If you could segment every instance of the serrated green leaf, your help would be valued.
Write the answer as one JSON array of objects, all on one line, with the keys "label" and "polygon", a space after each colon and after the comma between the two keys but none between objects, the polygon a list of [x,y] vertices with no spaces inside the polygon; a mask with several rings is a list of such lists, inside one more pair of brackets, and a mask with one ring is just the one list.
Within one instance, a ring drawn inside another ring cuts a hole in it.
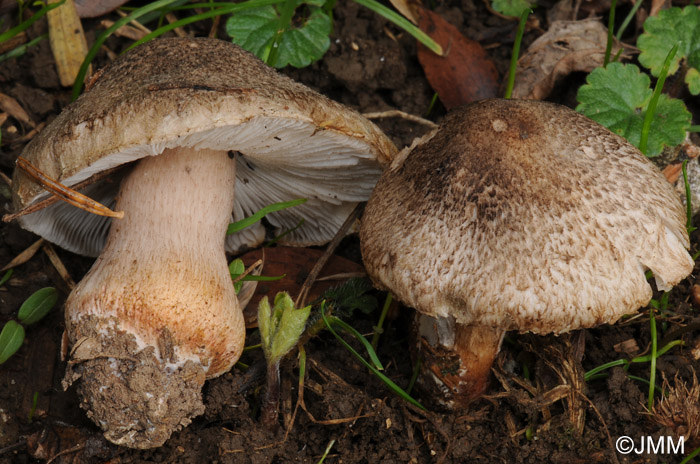
[{"label": "serrated green leaf", "polygon": [[[650,88],[650,78],[645,74],[641,73],[638,67],[630,64],[610,63],[607,67],[594,69],[587,77],[586,84],[580,87],[577,96],[579,103],[576,109],[580,112],[625,138],[638,148],[646,109],[653,92]],[[681,101],[661,95],[656,110],[650,129],[647,152],[647,156],[654,156],[660,153],[664,145],[675,146],[684,139],[686,129],[690,126],[691,116]]]},{"label": "serrated green leaf", "polygon": [[685,81],[691,94],[696,95],[700,94],[700,72],[697,68],[692,68],[687,71],[685,78]]},{"label": "serrated green leaf", "polygon": [[231,37],[233,42],[265,61],[269,54],[272,43],[277,33],[278,19],[278,15],[276,9],[272,6],[267,6],[243,11],[230,16],[226,23],[226,28],[227,34]]},{"label": "serrated green leaf", "polygon": [[679,42],[679,48],[669,67],[668,74],[672,75],[678,70],[680,61],[685,59],[689,69],[700,69],[700,10],[697,6],[689,5],[684,8],[674,7],[659,11],[658,15],[647,18],[644,24],[644,33],[640,35],[637,41],[637,46],[641,52],[638,58],[640,64],[649,69],[654,76],[658,76],[668,53],[675,44]]},{"label": "serrated green leaf", "polygon": [[516,17],[520,17],[525,10],[532,8],[533,4],[525,0],[492,0],[492,8],[497,12],[505,16]]},{"label": "serrated green leaf", "polygon": [[25,325],[30,325],[37,322],[43,318],[57,302],[58,294],[55,288],[51,287],[47,287],[39,290],[32,294],[21,306],[18,313],[19,320]]},{"label": "serrated green leaf", "polygon": [[332,29],[332,24],[331,19],[322,9],[314,9],[304,25],[297,29],[288,30],[283,33],[279,44],[280,49],[276,67],[283,67],[289,64],[298,68],[304,67],[321,58],[326,52],[330,46],[330,41],[329,36]]},{"label": "serrated green leaf", "polygon": [[0,333],[0,364],[2,364],[8,360],[22,345],[25,335],[24,328],[20,324],[13,320],[9,320],[5,325]]},{"label": "serrated green leaf", "polygon": [[[304,67],[321,58],[329,48],[330,42],[329,36],[332,28],[332,22],[330,16],[320,7],[326,2],[315,0],[299,3],[308,7],[308,16],[302,18],[301,25],[297,27],[292,24],[280,24],[280,13],[272,6],[244,11],[232,16],[227,20],[226,27],[227,32],[234,42],[265,61],[270,57],[272,47],[277,47],[276,58],[271,58],[275,67],[281,68],[290,64],[296,67]],[[307,10],[297,8],[297,14]]]}]

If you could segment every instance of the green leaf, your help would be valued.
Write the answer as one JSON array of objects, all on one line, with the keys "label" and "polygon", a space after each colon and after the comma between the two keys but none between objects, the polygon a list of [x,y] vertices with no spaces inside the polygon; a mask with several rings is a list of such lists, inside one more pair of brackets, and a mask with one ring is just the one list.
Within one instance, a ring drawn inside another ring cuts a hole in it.
[{"label": "green leaf", "polygon": [[329,302],[335,309],[347,314],[351,314],[356,309],[366,314],[373,312],[378,306],[376,298],[366,293],[373,289],[373,287],[369,280],[364,278],[352,278],[339,285],[331,288],[325,291],[321,298],[325,300],[330,300]]},{"label": "green leaf", "polygon": [[265,7],[248,10],[232,15],[226,22],[226,30],[233,42],[254,54],[265,62],[270,52],[270,48],[277,33],[277,27],[278,15],[276,9],[272,6]]},{"label": "green leaf", "polygon": [[[700,67],[700,10],[697,6],[689,5],[684,8],[674,7],[659,11],[658,15],[647,18],[644,24],[644,33],[640,35],[637,41],[637,46],[641,52],[638,59],[641,64],[650,70],[654,76],[658,76],[668,53],[675,44],[680,42],[679,48],[669,67],[669,75],[673,74],[678,70],[680,61],[685,59],[689,71],[693,70],[697,71]],[[691,93],[697,95],[700,91],[697,84],[691,88]]]},{"label": "green leaf", "polygon": [[[641,73],[638,67],[630,64],[610,63],[607,67],[594,69],[587,77],[586,84],[580,87],[577,96],[579,103],[576,109],[639,147],[642,127],[647,107],[653,93],[650,87],[650,78],[645,74]],[[669,98],[662,94],[659,99],[649,133],[647,156],[654,156],[660,153],[664,145],[675,146],[683,141],[687,129],[691,122],[691,116],[682,101]]]},{"label": "green leaf", "polygon": [[261,336],[262,346],[269,365],[279,361],[285,354],[291,350],[298,341],[305,327],[310,312],[311,306],[299,309],[294,309],[294,303],[288,293],[282,291],[276,295],[273,308],[271,309],[266,297],[260,301],[258,313],[258,323]]},{"label": "green leaf", "polygon": [[25,325],[30,325],[37,322],[43,318],[55,304],[58,298],[58,294],[55,288],[51,287],[47,287],[39,290],[32,294],[20,307],[18,315],[19,320]]},{"label": "green leaf", "polygon": [[228,236],[254,224],[270,213],[278,211],[303,204],[308,200],[304,199],[297,199],[289,201],[272,204],[267,206],[250,216],[234,223],[229,224],[227,231]]},{"label": "green leaf", "polygon": [[4,285],[11,277],[14,271],[12,270],[14,269],[10,269],[8,270],[7,270],[0,280],[0,286]]},{"label": "green leaf", "polygon": [[9,320],[5,325],[0,333],[0,364],[2,364],[8,360],[21,346],[23,342],[25,334],[24,328],[20,324],[13,320]]},{"label": "green leaf", "polygon": [[492,0],[492,8],[497,12],[505,16],[515,17],[519,18],[526,9],[531,9],[533,4],[525,0]]},{"label": "green leaf", "polygon": [[[332,22],[330,17],[320,6],[326,2],[313,1],[301,2],[296,8],[295,14],[302,16],[283,24],[277,9],[272,6],[244,11],[230,17],[226,24],[226,31],[235,43],[267,62],[271,55],[273,47],[278,47],[276,57],[271,59],[275,63],[269,63],[280,69],[290,64],[296,67],[304,67],[321,58],[329,48],[330,42],[329,36],[332,29]],[[287,0],[292,3],[298,0]],[[305,4],[304,9],[298,7]]]},{"label": "green leaf", "polygon": [[691,94],[696,95],[700,94],[700,72],[697,68],[692,68],[687,71],[685,78],[685,81]]},{"label": "green leaf", "polygon": [[[232,279],[236,279],[239,276],[245,272],[245,266],[242,260],[239,258],[232,261],[229,265],[229,271]],[[238,294],[242,286],[243,282],[242,281],[235,282],[234,285],[235,292]]]}]

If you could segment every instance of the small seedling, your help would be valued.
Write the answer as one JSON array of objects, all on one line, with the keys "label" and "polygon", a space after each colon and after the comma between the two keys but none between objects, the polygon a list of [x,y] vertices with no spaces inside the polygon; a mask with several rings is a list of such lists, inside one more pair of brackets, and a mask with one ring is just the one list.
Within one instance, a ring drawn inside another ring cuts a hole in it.
[{"label": "small seedling", "polygon": [[682,76],[691,94],[696,95],[700,94],[700,9],[695,5],[689,5],[684,8],[674,7],[659,11],[658,15],[649,17],[644,23],[644,33],[640,35],[637,41],[637,46],[641,52],[638,59],[643,66],[649,69],[654,76],[660,76],[667,55],[674,44],[679,44],[678,51],[669,66],[668,73],[675,74],[682,65],[686,76]]},{"label": "small seedling", "polygon": [[262,347],[267,363],[267,389],[261,413],[261,420],[266,427],[273,428],[278,427],[278,406],[280,389],[279,365],[281,360],[297,343],[304,330],[311,306],[295,309],[293,299],[285,292],[281,292],[276,295],[273,307],[271,307],[266,296],[260,301],[258,309],[258,323]]},{"label": "small seedling", "polygon": [[52,287],[47,287],[37,291],[28,298],[20,307],[17,317],[19,321],[11,320],[6,323],[0,333],[0,364],[6,362],[21,346],[25,337],[25,326],[33,324],[42,319],[56,303],[58,296],[56,289]]},{"label": "small seedling", "polygon": [[233,260],[229,265],[229,271],[234,282],[234,288],[237,294],[239,293],[244,281],[277,281],[286,277],[286,273],[280,276],[262,276],[249,274],[239,279],[238,279],[245,271],[245,265],[241,259],[238,258]]}]

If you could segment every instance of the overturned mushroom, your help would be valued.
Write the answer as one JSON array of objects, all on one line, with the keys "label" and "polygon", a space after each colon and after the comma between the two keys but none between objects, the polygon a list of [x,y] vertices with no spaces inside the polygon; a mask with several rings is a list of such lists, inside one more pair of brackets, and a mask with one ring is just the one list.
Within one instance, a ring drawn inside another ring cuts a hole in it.
[{"label": "overturned mushroom", "polygon": [[536,101],[489,100],[451,111],[438,130],[425,137],[418,145],[398,155],[381,177],[366,207],[360,234],[364,264],[375,283],[418,311],[417,330],[422,358],[422,385],[443,390],[442,405],[461,408],[482,393],[505,331],[512,330],[556,334],[613,322],[647,304],[653,294],[644,270],[652,269],[658,289],[668,290],[693,270],[684,212],[676,193],[654,166],[632,144],[567,107]]},{"label": "overturned mushroom", "polygon": [[[136,48],[113,62],[85,94],[69,106],[25,148],[23,156],[40,170],[69,187],[101,171],[133,161],[109,181],[96,182],[82,192],[125,213],[124,219],[115,220],[89,215],[63,202],[20,218],[21,225],[70,250],[100,257],[66,301],[66,330],[72,349],[65,384],[78,380],[83,406],[112,443],[144,449],[161,445],[171,434],[203,411],[201,388],[205,380],[225,373],[240,356],[245,334],[243,320],[225,260],[226,225],[272,203],[306,197],[304,205],[267,216],[275,230],[292,229],[302,218],[306,222],[284,237],[285,244],[320,244],[330,239],[356,203],[367,198],[384,165],[395,151],[390,141],[372,124],[354,112],[271,70],[255,57],[232,44],[214,39],[161,39]],[[42,198],[43,191],[19,169],[14,177],[14,205],[18,210]],[[266,230],[260,225],[226,241],[227,249],[259,244]]]}]

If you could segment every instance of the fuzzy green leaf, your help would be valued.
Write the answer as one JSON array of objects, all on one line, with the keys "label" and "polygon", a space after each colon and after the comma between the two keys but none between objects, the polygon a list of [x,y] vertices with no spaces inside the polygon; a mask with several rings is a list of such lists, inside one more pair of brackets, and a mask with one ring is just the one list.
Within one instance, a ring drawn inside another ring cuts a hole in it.
[{"label": "fuzzy green leaf", "polygon": [[13,320],[9,320],[5,325],[0,333],[0,364],[2,364],[8,360],[21,346],[23,342],[25,334],[24,328],[20,324]]},{"label": "fuzzy green leaf", "polygon": [[685,78],[685,81],[691,94],[696,95],[700,94],[700,72],[697,68],[692,68],[687,71]]},{"label": "fuzzy green leaf", "polygon": [[[647,107],[653,93],[650,87],[650,78],[641,72],[637,66],[629,64],[611,63],[607,67],[596,69],[588,75],[586,84],[580,87],[577,96],[579,103],[576,109],[639,147],[643,122]],[[647,156],[657,156],[662,150],[664,145],[674,146],[682,142],[692,118],[682,101],[669,98],[661,94],[651,126],[648,141]]]},{"label": "fuzzy green leaf", "polygon": [[329,48],[330,42],[329,36],[332,28],[332,22],[330,16],[321,8],[317,4],[326,2],[310,1],[312,2],[300,2],[300,6],[306,4],[305,8],[298,8],[296,13],[309,13],[300,20],[296,18],[292,23],[301,25],[296,27],[292,24],[280,24],[280,15],[277,9],[272,6],[243,11],[230,17],[226,24],[227,32],[234,42],[265,61],[270,57],[271,47],[279,47],[274,66],[280,68],[284,67],[290,64],[295,67],[304,67],[321,58]]},{"label": "fuzzy green leaf", "polygon": [[497,12],[505,16],[507,16],[519,18],[526,9],[532,8],[533,4],[525,0],[492,0],[492,8]]},{"label": "fuzzy green leaf", "polygon": [[[641,52],[638,58],[640,63],[651,71],[654,76],[658,76],[668,53],[675,44],[679,42],[679,48],[669,67],[668,75],[672,75],[678,70],[680,61],[685,59],[689,70],[700,70],[700,10],[697,6],[689,5],[684,8],[674,7],[659,11],[657,16],[649,17],[644,24],[644,33],[640,35],[637,41],[637,46]],[[700,94],[700,89],[697,84],[692,86],[689,82],[689,88],[694,95]]]},{"label": "fuzzy green leaf", "polygon": [[271,308],[266,297],[260,301],[258,313],[258,322],[262,343],[262,347],[269,364],[279,361],[285,354],[291,350],[298,341],[303,331],[312,306],[299,309],[294,309],[294,303],[288,293],[281,292],[276,295],[273,308]]},{"label": "fuzzy green leaf", "polygon": [[47,287],[39,290],[32,294],[21,306],[18,313],[19,320],[25,325],[30,325],[37,322],[43,318],[57,302],[58,294],[55,288],[51,287]]}]

